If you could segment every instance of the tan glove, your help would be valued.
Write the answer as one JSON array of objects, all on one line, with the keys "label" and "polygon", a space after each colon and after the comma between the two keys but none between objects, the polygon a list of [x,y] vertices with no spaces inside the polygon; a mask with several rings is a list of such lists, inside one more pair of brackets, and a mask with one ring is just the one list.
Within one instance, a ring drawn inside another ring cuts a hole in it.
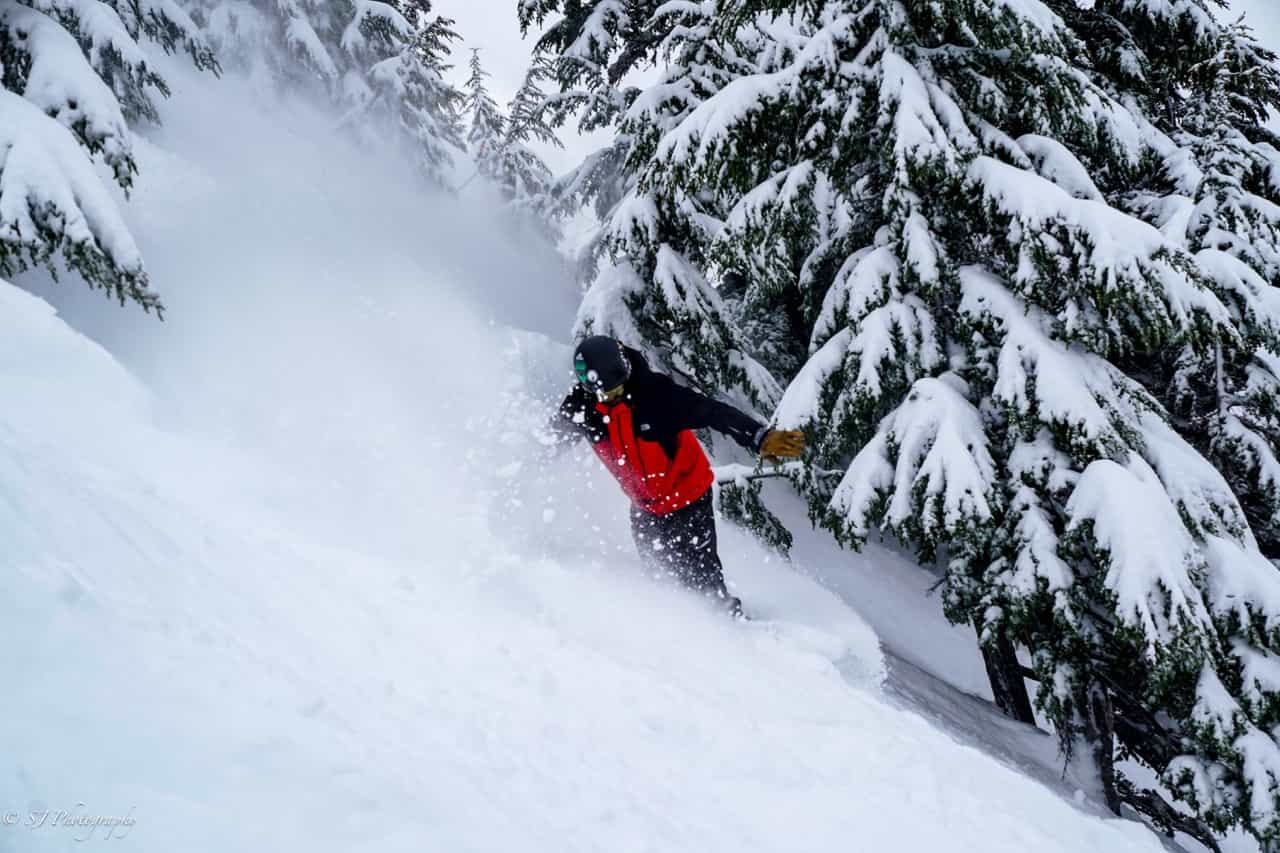
[{"label": "tan glove", "polygon": [[783,459],[794,459],[800,456],[805,446],[804,434],[800,431],[778,430],[770,430],[764,437],[760,445],[759,454],[767,462],[771,464],[777,464]]}]

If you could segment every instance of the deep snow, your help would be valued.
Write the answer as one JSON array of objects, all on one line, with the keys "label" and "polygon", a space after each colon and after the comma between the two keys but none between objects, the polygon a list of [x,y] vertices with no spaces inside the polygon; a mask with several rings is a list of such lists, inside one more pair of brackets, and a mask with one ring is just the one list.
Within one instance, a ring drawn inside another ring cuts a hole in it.
[{"label": "deep snow", "polygon": [[[392,166],[369,162],[332,139],[322,118],[296,105],[267,104],[234,78],[217,83],[175,70],[166,128],[140,148],[141,179],[127,213],[170,313],[166,324],[106,305],[73,282],[23,281],[108,350],[71,328],[37,297],[0,283],[0,617],[10,641],[0,646],[7,698],[0,720],[0,851],[80,850],[85,827],[24,826],[41,809],[131,817],[117,850],[488,851],[1162,850],[1142,825],[1106,818],[924,719],[880,687],[884,665],[874,632],[818,576],[850,598],[885,588],[870,622],[895,646],[950,645],[964,686],[981,689],[970,639],[961,630],[913,620],[934,602],[915,603],[922,580],[874,548],[860,559],[801,541],[796,571],[722,525],[729,578],[761,620],[736,624],[684,592],[642,576],[627,540],[624,499],[583,451],[540,469],[532,460],[546,399],[569,378],[557,332],[568,327],[574,295],[555,259],[512,245],[482,208],[420,196]],[[953,669],[935,656],[914,664]]]}]

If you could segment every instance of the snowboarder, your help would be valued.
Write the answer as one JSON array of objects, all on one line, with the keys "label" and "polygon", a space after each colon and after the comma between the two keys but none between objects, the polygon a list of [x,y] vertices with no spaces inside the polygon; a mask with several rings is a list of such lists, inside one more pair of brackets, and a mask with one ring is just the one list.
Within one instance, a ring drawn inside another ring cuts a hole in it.
[{"label": "snowboarder", "polygon": [[718,553],[712,498],[713,471],[701,445],[691,430],[710,426],[769,461],[798,457],[805,446],[802,432],[772,430],[736,408],[700,394],[651,369],[641,353],[608,336],[590,336],[575,349],[574,366],[579,384],[566,397],[551,425],[558,444],[585,437],[631,500],[632,538],[643,560],[654,569],[674,576],[688,586],[723,603],[734,616],[741,615],[741,602],[726,589]]}]

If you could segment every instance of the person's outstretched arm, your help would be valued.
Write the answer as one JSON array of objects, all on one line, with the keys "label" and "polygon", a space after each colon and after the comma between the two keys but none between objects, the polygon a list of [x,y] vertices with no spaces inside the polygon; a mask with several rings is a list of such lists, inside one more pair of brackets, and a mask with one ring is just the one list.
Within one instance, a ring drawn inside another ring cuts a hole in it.
[{"label": "person's outstretched arm", "polygon": [[775,461],[780,458],[797,458],[804,448],[803,434],[797,431],[770,430],[767,425],[730,405],[713,399],[675,382],[668,377],[660,375],[667,387],[666,391],[683,427],[689,429],[712,428],[732,438],[749,451],[760,454],[768,461]]},{"label": "person's outstretched arm", "polygon": [[715,400],[687,387],[680,385],[668,377],[660,375],[662,383],[667,386],[664,390],[681,426],[688,429],[710,428],[729,436],[746,449],[756,453],[769,429],[766,425],[731,405]]}]

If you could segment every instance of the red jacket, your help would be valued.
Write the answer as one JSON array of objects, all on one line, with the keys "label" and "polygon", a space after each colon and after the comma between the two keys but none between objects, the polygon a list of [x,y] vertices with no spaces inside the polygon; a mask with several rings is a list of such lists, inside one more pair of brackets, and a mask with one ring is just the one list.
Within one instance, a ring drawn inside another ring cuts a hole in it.
[{"label": "red jacket", "polygon": [[657,515],[671,514],[701,498],[713,484],[714,475],[707,457],[692,429],[709,427],[725,433],[753,452],[758,449],[766,427],[737,409],[679,385],[665,375],[652,371],[637,350],[625,349],[632,368],[622,400],[611,404],[599,403],[592,394],[580,386],[568,395],[560,407],[560,416],[553,422],[556,433],[565,438],[587,437],[594,450],[638,509]]},{"label": "red jacket", "polygon": [[596,407],[606,423],[607,437],[592,444],[594,451],[637,507],[652,514],[665,515],[687,506],[702,497],[714,482],[714,474],[705,452],[694,434],[686,429],[677,435],[675,455],[670,457],[659,442],[638,440],[631,406],[624,401],[610,406],[597,402]]}]

